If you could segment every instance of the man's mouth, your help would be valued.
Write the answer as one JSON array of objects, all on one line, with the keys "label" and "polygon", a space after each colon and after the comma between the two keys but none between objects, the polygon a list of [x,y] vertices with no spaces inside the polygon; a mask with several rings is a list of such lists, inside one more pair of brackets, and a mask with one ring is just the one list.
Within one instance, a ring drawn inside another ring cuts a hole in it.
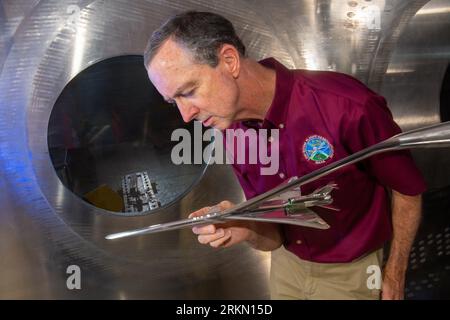
[{"label": "man's mouth", "polygon": [[212,119],[212,116],[211,116],[207,118],[203,121],[202,122],[204,126],[210,126],[210,123]]}]

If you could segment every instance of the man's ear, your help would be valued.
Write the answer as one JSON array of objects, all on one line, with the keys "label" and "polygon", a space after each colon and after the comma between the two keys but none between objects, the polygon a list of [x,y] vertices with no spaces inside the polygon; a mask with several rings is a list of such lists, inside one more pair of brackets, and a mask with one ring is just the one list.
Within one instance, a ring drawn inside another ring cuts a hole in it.
[{"label": "man's ear", "polygon": [[238,51],[233,45],[229,44],[223,44],[218,53],[219,63],[219,64],[223,63],[222,64],[226,71],[228,71],[234,78],[238,78],[239,77],[240,69],[240,56]]}]

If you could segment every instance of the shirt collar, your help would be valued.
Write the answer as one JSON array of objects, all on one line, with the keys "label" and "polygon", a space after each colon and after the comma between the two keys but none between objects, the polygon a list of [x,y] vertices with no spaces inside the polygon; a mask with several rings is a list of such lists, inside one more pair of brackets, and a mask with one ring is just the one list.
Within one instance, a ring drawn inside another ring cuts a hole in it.
[{"label": "shirt collar", "polygon": [[268,110],[262,123],[262,125],[258,120],[242,122],[249,127],[258,127],[267,128],[271,126],[279,127],[285,124],[287,109],[293,84],[293,78],[292,71],[287,68],[275,59],[273,58],[268,58],[258,62],[264,66],[275,70],[276,74],[276,82],[274,98],[273,97],[272,103]]}]

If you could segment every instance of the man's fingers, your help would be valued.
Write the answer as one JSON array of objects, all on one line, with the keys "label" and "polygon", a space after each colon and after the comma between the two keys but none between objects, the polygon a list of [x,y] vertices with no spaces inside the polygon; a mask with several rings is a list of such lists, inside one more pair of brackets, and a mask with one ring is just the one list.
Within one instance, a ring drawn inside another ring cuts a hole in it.
[{"label": "man's fingers", "polygon": [[210,235],[216,233],[216,228],[214,225],[210,224],[211,225],[199,226],[194,226],[192,229],[192,230],[194,234],[203,235]]},{"label": "man's fingers", "polygon": [[210,246],[216,248],[220,247],[222,245],[228,241],[231,237],[231,232],[230,230],[226,230],[224,236],[214,241],[210,242]]},{"label": "man's fingers", "polygon": [[[198,241],[202,244],[209,244],[214,247],[218,247],[226,241],[231,237],[231,232],[225,233],[223,228],[217,229],[215,225],[209,224],[210,225],[198,226],[194,226],[192,229],[193,233],[198,235]],[[233,206],[231,202],[227,201],[223,201],[218,204],[212,207],[205,207],[198,210],[190,214],[188,218],[192,218],[205,215],[212,212],[217,212],[225,210]]]},{"label": "man's fingers", "polygon": [[217,205],[219,207],[221,211],[228,209],[234,206],[235,205],[231,202],[227,200],[225,200],[221,202]]},{"label": "man's fingers", "polygon": [[212,207],[205,207],[203,208],[202,208],[196,211],[191,213],[188,217],[191,218],[195,217],[200,216],[206,215],[211,208]]},{"label": "man's fingers", "polygon": [[229,201],[223,201],[218,204],[214,206],[210,206],[202,208],[196,211],[191,213],[188,217],[191,218],[205,215],[211,212],[219,212],[230,208],[235,205]]},{"label": "man's fingers", "polygon": [[225,233],[224,229],[217,229],[217,231],[215,233],[211,234],[202,234],[198,236],[198,239],[199,243],[203,244],[207,244],[215,241],[223,237],[224,237]]}]

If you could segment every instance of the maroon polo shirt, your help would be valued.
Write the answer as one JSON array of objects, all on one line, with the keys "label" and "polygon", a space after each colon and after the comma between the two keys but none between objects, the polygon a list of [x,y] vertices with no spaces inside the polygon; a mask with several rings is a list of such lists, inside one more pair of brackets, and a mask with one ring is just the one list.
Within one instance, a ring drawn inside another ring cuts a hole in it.
[{"label": "maroon polo shirt", "polygon": [[[276,85],[275,96],[263,122],[237,122],[230,128],[247,130],[250,128],[279,129],[279,171],[273,175],[261,175],[261,164],[233,164],[233,168],[248,199],[265,192],[288,180],[294,176],[302,176],[401,132],[400,128],[394,121],[384,98],[369,89],[359,81],[345,74],[323,71],[289,70],[274,59],[270,58],[259,62],[265,66],[276,70]],[[338,211],[321,208],[314,208],[332,228],[324,230],[282,224],[285,237],[284,246],[299,257],[306,260],[325,263],[349,262],[384,245],[392,237],[392,226],[390,208],[390,199],[387,190],[392,189],[406,195],[418,195],[426,189],[424,180],[407,150],[380,154],[358,163],[350,165],[301,187],[302,194],[307,194],[330,182],[335,182],[339,189],[333,191],[333,205]],[[313,146],[318,146],[325,152],[317,153]]]}]

